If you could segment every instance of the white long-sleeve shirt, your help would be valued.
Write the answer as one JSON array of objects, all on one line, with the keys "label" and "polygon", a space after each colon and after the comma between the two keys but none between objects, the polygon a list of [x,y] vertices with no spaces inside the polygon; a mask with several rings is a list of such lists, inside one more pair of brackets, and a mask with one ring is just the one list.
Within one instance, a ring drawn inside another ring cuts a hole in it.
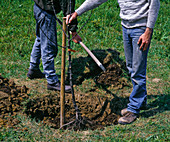
[{"label": "white long-sleeve shirt", "polygon": [[[132,28],[136,27],[145,26],[150,28],[154,28],[158,14],[160,6],[160,1],[158,0],[118,0],[118,1],[120,8],[120,17],[122,20],[121,24],[127,28]],[[86,0],[76,11],[78,15],[80,15],[89,10],[93,9],[97,7],[108,0]]]}]

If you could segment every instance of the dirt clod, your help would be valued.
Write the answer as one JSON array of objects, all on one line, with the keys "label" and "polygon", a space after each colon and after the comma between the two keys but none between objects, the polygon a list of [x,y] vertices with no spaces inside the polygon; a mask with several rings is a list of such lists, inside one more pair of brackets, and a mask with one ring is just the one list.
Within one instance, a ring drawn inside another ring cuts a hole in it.
[{"label": "dirt clod", "polygon": [[19,122],[19,120],[13,118],[17,113],[23,109],[23,103],[22,105],[23,100],[28,98],[28,93],[27,95],[28,88],[25,87],[27,86],[16,86],[16,85],[13,80],[10,80],[1,76],[0,77],[0,127],[5,126],[10,127],[18,124]]}]

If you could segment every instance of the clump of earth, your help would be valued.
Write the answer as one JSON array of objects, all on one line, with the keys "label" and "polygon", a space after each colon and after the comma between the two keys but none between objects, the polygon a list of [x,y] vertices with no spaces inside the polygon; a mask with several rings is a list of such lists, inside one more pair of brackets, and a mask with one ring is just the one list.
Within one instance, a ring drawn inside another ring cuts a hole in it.
[{"label": "clump of earth", "polygon": [[[103,72],[89,56],[73,59],[72,65],[73,79],[74,86],[78,86],[83,83],[88,79],[94,79],[94,84],[88,87],[93,87],[93,89],[89,89],[89,92],[86,93],[82,92],[75,93],[76,103],[81,113],[82,118],[86,119],[89,122],[86,126],[87,129],[100,129],[110,125],[117,124],[117,121],[120,116],[120,110],[127,104],[128,100],[127,98],[122,98],[118,97],[106,88],[112,86],[113,88],[118,90],[123,88],[124,86],[128,86],[128,80],[125,76],[126,71],[125,64],[119,57],[119,53],[114,50],[108,49],[107,51],[105,50],[92,51],[95,55],[102,63],[106,67],[106,72]],[[20,122],[16,119],[13,119],[12,115],[13,116],[17,115],[17,113],[22,111],[26,115],[41,121],[46,124],[54,128],[60,128],[60,93],[54,94],[44,94],[38,97],[29,98],[28,89],[26,86],[18,86],[11,80],[4,78],[0,75],[0,126],[13,126],[18,124]],[[65,123],[68,123],[76,119],[75,110],[72,100],[72,94],[65,94]],[[98,93],[98,87],[102,87],[104,90],[102,95]],[[24,103],[25,99],[30,100]],[[73,129],[77,130],[76,125]],[[68,77],[66,77],[66,82],[68,81]],[[90,92],[93,95],[89,95]]]},{"label": "clump of earth", "polygon": [[28,89],[25,85],[21,86],[17,86],[12,79],[10,80],[6,78],[3,78],[0,74],[0,127],[4,126],[11,127],[17,125],[19,122],[19,120],[15,119],[12,118],[17,115],[17,113],[23,109],[23,105],[22,102],[29,97],[27,93]]},{"label": "clump of earth", "polygon": [[[73,59],[72,63],[73,83],[77,85],[82,84],[82,82],[86,79],[87,79],[91,78],[95,80],[97,84],[106,86],[110,85],[114,85],[115,86],[126,81],[128,80],[124,78],[126,73],[126,75],[127,75],[127,71],[125,62],[119,57],[120,53],[115,50],[109,49],[107,50],[94,50],[92,51],[95,56],[96,56],[106,69],[106,72],[103,72],[97,65],[90,56],[85,57],[81,57],[74,59]],[[124,81],[121,81],[123,77]],[[129,78],[128,77],[128,76],[125,77]],[[68,77],[67,80],[69,80]]]},{"label": "clump of earth", "polygon": [[[116,109],[117,106],[118,108],[120,104],[113,104],[113,99],[111,99],[111,100],[106,97],[100,97],[96,95],[90,97],[89,95],[85,95],[79,94],[81,95],[76,95],[76,102],[81,112],[81,116],[88,119],[92,124],[91,126],[87,126],[87,128],[95,129],[99,127],[104,127],[108,125],[117,124],[117,120],[119,116],[116,114],[114,114],[112,109]],[[47,95],[40,99],[38,98],[29,102],[27,105],[26,111],[25,112],[29,115],[36,119],[41,120],[46,124],[47,124],[55,128],[59,128],[60,126],[60,97],[51,95]],[[75,109],[73,105],[71,96],[70,94],[66,94],[65,113],[65,123],[68,123],[76,119],[75,116]]]}]

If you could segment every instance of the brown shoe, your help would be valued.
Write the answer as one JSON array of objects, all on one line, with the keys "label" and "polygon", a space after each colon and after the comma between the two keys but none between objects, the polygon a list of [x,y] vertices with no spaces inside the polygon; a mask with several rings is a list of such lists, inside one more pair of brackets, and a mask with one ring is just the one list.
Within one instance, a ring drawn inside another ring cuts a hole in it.
[{"label": "brown shoe", "polygon": [[[125,108],[121,110],[121,114],[122,116],[126,115],[128,111],[127,112],[127,108]],[[140,109],[141,110],[147,110],[148,108],[149,107],[145,104],[143,104]]]},{"label": "brown shoe", "polygon": [[118,123],[121,124],[126,125],[124,124],[129,124],[133,122],[137,119],[138,115],[134,113],[128,111],[123,117],[119,118]]},{"label": "brown shoe", "polygon": [[121,115],[123,116],[127,114],[128,113],[127,108],[121,110]]}]

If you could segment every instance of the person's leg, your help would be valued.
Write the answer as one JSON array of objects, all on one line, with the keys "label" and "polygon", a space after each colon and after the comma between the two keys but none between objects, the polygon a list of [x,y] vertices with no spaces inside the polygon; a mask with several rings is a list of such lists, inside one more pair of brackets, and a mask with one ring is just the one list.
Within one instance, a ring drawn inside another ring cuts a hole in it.
[{"label": "person's leg", "polygon": [[[40,37],[41,55],[43,67],[48,84],[47,85],[47,89],[49,90],[53,90],[60,91],[61,87],[60,88],[60,83],[58,79],[58,77],[55,72],[54,62],[54,58],[56,57],[58,51],[57,44],[57,39],[56,22],[55,15],[50,14],[43,10],[38,7],[37,8],[39,13],[40,10],[40,13],[38,15],[38,22]],[[71,87],[67,85],[65,85],[65,92],[67,92],[67,93],[71,91]]]},{"label": "person's leg", "polygon": [[139,49],[140,46],[137,43],[139,39],[140,36],[145,32],[145,28],[143,27],[139,27],[141,28],[137,28],[131,29],[131,35],[130,35],[132,39],[133,53],[132,70],[131,77],[133,85],[133,90],[129,98],[130,103],[128,105],[127,110],[132,112],[139,115],[140,109],[143,103],[146,99],[147,95],[146,86],[146,70],[147,60],[147,56],[149,49],[149,48],[145,51]]},{"label": "person's leg", "polygon": [[34,53],[32,56],[36,65],[39,63],[39,59],[41,56],[42,60],[42,61],[44,72],[46,76],[47,81],[49,84],[53,84],[58,82],[58,78],[55,72],[54,65],[54,58],[56,57],[58,49],[57,48],[57,42],[56,25],[55,16],[47,13],[36,5],[34,7],[35,12],[35,16],[37,24],[37,30],[39,38],[37,38],[36,44],[34,44]]},{"label": "person's leg", "polygon": [[130,104],[129,102],[128,107],[122,110],[121,113],[123,117],[121,117],[118,121],[119,124],[127,124],[131,123],[136,120],[140,111],[140,109],[143,103],[146,103],[146,98],[147,94],[146,89],[146,68],[147,54],[149,49],[149,47],[147,51],[143,51],[139,49],[139,45],[137,43],[140,36],[144,33],[145,29],[146,28],[141,28],[127,29],[123,27],[123,31],[124,47],[125,52],[126,60],[127,67],[131,75],[131,78],[133,86],[133,90],[129,98]]},{"label": "person's leg", "polygon": [[128,29],[122,26],[123,34],[123,40],[124,46],[124,50],[126,61],[126,66],[128,70],[130,75],[131,75],[132,71],[132,66],[133,54],[132,39],[130,37],[130,32],[132,32]]},{"label": "person's leg", "polygon": [[29,70],[27,74],[27,77],[31,79],[38,78],[44,78],[45,76],[46,75],[42,73],[39,68],[40,61],[41,55],[41,42],[40,35],[39,22],[39,18],[40,12],[36,5],[34,5],[34,16],[36,20],[36,37],[32,50],[30,58],[30,65]]},{"label": "person's leg", "polygon": [[40,35],[38,27],[39,27],[37,23],[36,26],[36,37],[32,50],[30,60],[30,65],[29,69],[39,69],[40,60],[41,56],[41,50],[40,39]]}]

